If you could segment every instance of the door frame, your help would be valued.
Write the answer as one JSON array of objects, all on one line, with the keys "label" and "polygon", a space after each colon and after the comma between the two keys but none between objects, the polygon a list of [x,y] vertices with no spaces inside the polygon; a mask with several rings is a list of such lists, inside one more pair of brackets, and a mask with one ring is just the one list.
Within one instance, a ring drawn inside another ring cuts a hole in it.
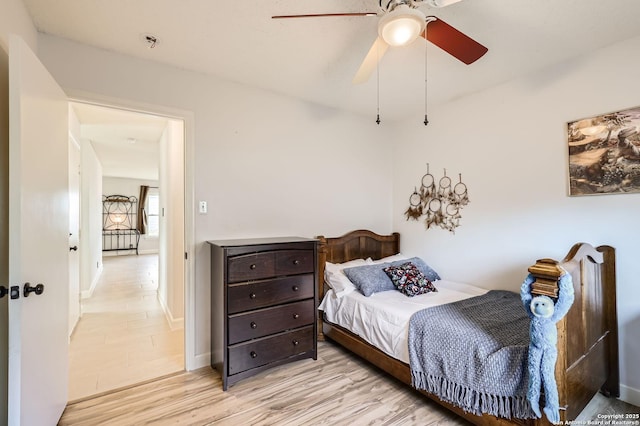
[{"label": "door frame", "polygon": [[184,283],[184,368],[188,372],[200,367],[196,358],[195,319],[195,268],[194,264],[195,252],[195,240],[194,175],[193,171],[195,163],[194,146],[194,127],[195,120],[193,112],[159,105],[143,103],[125,99],[108,97],[92,93],[64,88],[68,97],[68,101],[82,103],[134,112],[150,114],[180,120],[184,122],[184,227],[184,246],[185,250]]}]

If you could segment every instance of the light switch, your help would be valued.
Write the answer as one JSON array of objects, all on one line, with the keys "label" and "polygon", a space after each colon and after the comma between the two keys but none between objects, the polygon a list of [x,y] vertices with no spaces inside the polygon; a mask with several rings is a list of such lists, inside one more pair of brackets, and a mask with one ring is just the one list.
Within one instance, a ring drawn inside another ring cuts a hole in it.
[{"label": "light switch", "polygon": [[199,213],[203,214],[207,213],[207,201],[200,201],[199,204]]}]

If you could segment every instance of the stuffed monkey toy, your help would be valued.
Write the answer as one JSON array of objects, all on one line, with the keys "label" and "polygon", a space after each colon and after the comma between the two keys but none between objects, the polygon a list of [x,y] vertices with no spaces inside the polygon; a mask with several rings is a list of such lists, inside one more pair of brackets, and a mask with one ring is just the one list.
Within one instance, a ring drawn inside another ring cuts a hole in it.
[{"label": "stuffed monkey toy", "polygon": [[539,405],[541,384],[543,386],[545,395],[545,404],[544,411],[549,421],[555,424],[560,422],[559,409],[559,400],[555,376],[555,366],[557,358],[557,331],[556,324],[569,310],[574,300],[574,290],[571,275],[565,272],[559,279],[559,289],[558,296],[555,306],[552,298],[544,295],[532,296],[531,291],[531,286],[535,279],[530,273],[521,286],[521,298],[526,311],[531,319],[530,326],[530,340],[528,360],[529,379],[527,397],[535,414],[538,418],[542,417]]}]

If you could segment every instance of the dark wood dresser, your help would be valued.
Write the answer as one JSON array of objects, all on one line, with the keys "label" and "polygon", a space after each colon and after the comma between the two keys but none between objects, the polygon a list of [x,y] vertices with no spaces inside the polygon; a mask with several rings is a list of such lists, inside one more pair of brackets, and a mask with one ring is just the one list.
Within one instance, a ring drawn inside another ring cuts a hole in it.
[{"label": "dark wood dresser", "polygon": [[317,240],[297,237],[270,238],[208,241],[211,247],[211,365],[222,375],[223,391],[238,381],[269,368],[305,358],[317,359],[317,295],[316,290]]}]

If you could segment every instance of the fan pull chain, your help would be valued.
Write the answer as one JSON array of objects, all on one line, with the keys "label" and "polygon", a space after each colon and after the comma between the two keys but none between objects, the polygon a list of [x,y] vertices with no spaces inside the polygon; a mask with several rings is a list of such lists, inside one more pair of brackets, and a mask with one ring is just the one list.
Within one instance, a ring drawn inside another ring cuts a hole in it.
[{"label": "fan pull chain", "polygon": [[[429,122],[427,112],[428,88],[427,79],[428,59],[427,61],[428,55],[428,43],[425,42],[425,52],[424,73],[424,85],[425,83],[424,91],[425,95],[424,96],[424,109],[425,107],[424,125],[427,126]],[[425,26],[424,35],[425,41],[427,40],[427,29],[429,21],[428,20]]]},{"label": "fan pull chain", "polygon": [[380,84],[379,71],[380,57],[379,52],[380,46],[379,48],[379,43],[377,43],[376,50],[377,60],[376,67],[377,89],[377,115],[376,122],[379,126],[381,122],[380,117]]}]

